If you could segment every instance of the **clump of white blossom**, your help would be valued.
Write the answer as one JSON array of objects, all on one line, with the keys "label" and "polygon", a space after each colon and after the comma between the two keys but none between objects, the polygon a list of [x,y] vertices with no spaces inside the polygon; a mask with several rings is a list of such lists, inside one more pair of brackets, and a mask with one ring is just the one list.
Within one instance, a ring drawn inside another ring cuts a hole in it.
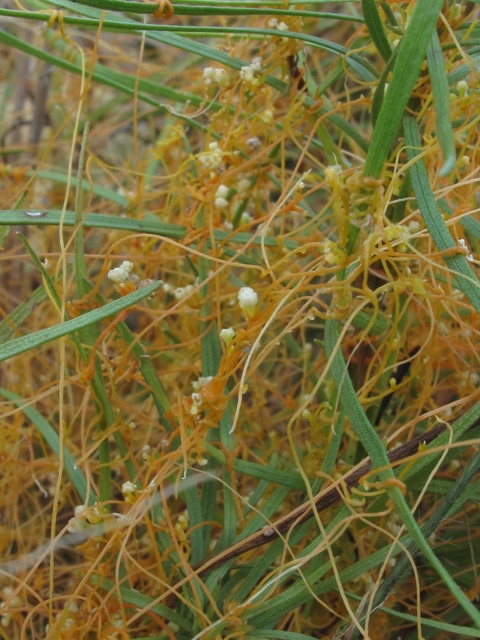
[{"label": "clump of white blossom", "polygon": [[246,144],[249,149],[254,150],[258,150],[261,146],[261,140],[256,136],[255,136],[248,139],[247,138]]},{"label": "clump of white blossom", "polygon": [[227,197],[229,192],[229,188],[225,185],[221,184],[218,188],[215,195],[215,207],[221,210],[225,209],[228,205]]},{"label": "clump of white blossom", "polygon": [[231,327],[229,328],[223,328],[220,333],[220,336],[224,341],[227,347],[231,344],[232,340],[235,338],[236,334],[235,330]]},{"label": "clump of white blossom", "polygon": [[201,388],[202,388],[212,380],[213,380],[213,376],[205,376],[207,377],[200,376],[196,381],[192,382],[192,386],[195,392],[199,392]]},{"label": "clump of white blossom", "polygon": [[253,59],[251,64],[246,66],[242,67],[240,71],[240,76],[243,81],[249,85],[254,88],[260,86],[260,81],[257,75],[261,73],[262,69],[262,57],[257,57]]},{"label": "clump of white blossom", "polygon": [[240,306],[245,312],[247,316],[252,317],[255,313],[256,307],[258,303],[258,295],[252,288],[248,287],[242,287],[238,294],[238,301]]},{"label": "clump of white blossom", "polygon": [[216,69],[212,67],[208,67],[204,69],[203,75],[204,79],[204,85],[209,86],[215,84],[217,84],[222,87],[228,86],[229,82],[227,73],[224,68],[220,68]]},{"label": "clump of white blossom", "polygon": [[175,289],[174,294],[176,300],[182,300],[188,296],[194,289],[194,285],[188,285],[185,287],[179,287]]},{"label": "clump of white blossom", "polygon": [[124,261],[121,266],[110,270],[107,275],[108,279],[114,282],[119,283],[124,283],[131,279],[131,272],[134,266],[132,262],[128,261]]},{"label": "clump of white blossom", "polygon": [[213,142],[209,144],[209,153],[199,157],[200,161],[205,168],[213,171],[217,170],[221,166],[223,159],[224,152],[219,148],[218,142]]}]

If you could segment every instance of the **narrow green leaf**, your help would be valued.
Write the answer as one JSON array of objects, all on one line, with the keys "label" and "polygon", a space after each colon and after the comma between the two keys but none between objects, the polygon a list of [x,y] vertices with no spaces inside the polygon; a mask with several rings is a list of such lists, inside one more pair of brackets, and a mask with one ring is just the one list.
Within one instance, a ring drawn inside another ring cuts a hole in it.
[{"label": "narrow green leaf", "polygon": [[400,43],[396,62],[385,98],[379,114],[367,156],[363,174],[378,179],[381,174],[400,124],[407,104],[417,79],[443,4],[443,0],[419,0],[416,4],[408,27]]},{"label": "narrow green leaf", "polygon": [[437,33],[435,31],[428,47],[427,52],[428,67],[431,81],[434,103],[436,119],[436,133],[444,159],[444,164],[439,173],[440,176],[448,175],[455,167],[456,160],[455,153],[455,138],[450,116],[450,95],[446,70],[444,56]]},{"label": "narrow green leaf", "polygon": [[[232,468],[237,471],[247,475],[288,487],[294,489],[299,489],[305,491],[305,484],[300,474],[286,471],[273,469],[268,466],[263,466],[255,463],[235,458],[231,462]],[[223,464],[227,464],[227,459],[224,453],[215,448],[210,444],[206,442],[205,446],[208,453],[219,462]]]},{"label": "narrow green leaf", "polygon": [[[452,424],[453,432],[452,442],[458,442],[469,428],[480,418],[480,400]],[[403,479],[406,483],[414,476],[419,473],[427,467],[432,465],[432,454],[418,459],[412,466],[405,475]],[[436,438],[431,444],[427,446],[427,451],[430,449],[447,445],[450,440],[450,433],[446,431]],[[396,471],[402,472],[401,468]],[[437,458],[441,455],[438,453]]]},{"label": "narrow green leaf", "polygon": [[90,581],[94,586],[98,585],[103,589],[110,591],[118,595],[118,590],[123,603],[129,604],[141,610],[147,607],[153,612],[177,625],[187,632],[192,633],[193,629],[191,624],[185,618],[161,603],[149,607],[154,600],[135,590],[123,585],[118,589],[112,581],[105,579],[93,573],[90,577]]},{"label": "narrow green leaf", "polygon": [[[207,59],[215,60],[221,64],[239,70],[246,65],[244,61],[229,56],[222,51],[197,42],[193,42],[179,35],[170,33],[160,34],[146,33],[149,38],[201,56]],[[366,63],[361,56],[352,55],[347,49],[320,39],[316,39],[316,46],[332,50],[332,52],[347,56],[350,64],[354,64],[361,74],[364,80],[368,82],[373,81],[376,76],[375,70]],[[327,116],[328,120],[342,131],[362,149],[366,152],[369,144],[363,139],[357,128],[353,126],[336,113]],[[58,8],[68,9],[98,20],[103,16],[100,10],[88,7],[80,7],[75,3],[68,0],[57,0],[59,1],[47,0],[48,4],[53,4]],[[269,74],[264,81],[283,94],[287,89],[287,84]],[[140,34],[145,25],[138,26],[134,21],[119,16],[118,20],[122,23],[134,24]],[[308,95],[305,100],[306,106],[315,106],[315,100]],[[323,115],[329,114],[330,109],[325,107],[318,111]],[[300,37],[298,33],[293,32],[289,35],[296,38]],[[263,30],[274,35],[279,33],[273,30]],[[22,42],[17,40],[15,47],[23,46]],[[250,36],[252,30],[248,29],[246,33]],[[0,41],[3,36],[0,31]],[[223,31],[229,32],[230,28]],[[196,125],[194,119],[192,124]],[[36,4],[31,0],[31,4]],[[56,61],[51,61],[54,65]]]},{"label": "narrow green leaf", "polygon": [[370,36],[380,54],[383,58],[385,62],[388,62],[392,54],[392,49],[384,30],[382,22],[379,15],[375,0],[362,0],[362,10],[367,28]]},{"label": "narrow green leaf", "polygon": [[[31,406],[23,406],[28,403],[19,396],[5,389],[0,388],[0,395],[11,401],[22,410],[25,415],[36,427],[58,459],[60,455],[60,440],[58,435],[53,427],[36,409]],[[64,465],[73,484],[84,504],[87,497],[88,484],[82,470],[75,465],[75,459],[64,445]],[[88,495],[88,505],[92,506],[96,503],[97,499],[91,486]]]},{"label": "narrow green leaf", "polygon": [[[111,215],[90,213],[83,220],[83,227],[120,230],[125,230],[140,233],[148,233],[180,240],[187,235],[187,227],[168,223],[145,221],[132,218],[125,218]],[[42,210],[40,216],[31,215],[29,211],[2,210],[0,214],[0,225],[33,225],[37,226],[52,225],[59,226],[62,211]],[[227,241],[244,245],[252,239],[252,234],[238,232]],[[64,218],[64,226],[74,226],[75,212],[66,211]],[[214,236],[216,241],[223,242],[231,232],[215,229]],[[267,235],[264,239],[264,246],[279,248],[275,238]],[[287,239],[283,243],[289,250],[299,247],[300,243]],[[261,246],[261,239],[258,235],[252,242],[252,246]],[[208,260],[208,255],[204,258]]]},{"label": "narrow green leaf", "polygon": [[[127,324],[122,320],[116,324],[115,329],[127,346],[131,348],[132,352],[137,360],[141,374],[147,384],[151,389],[153,399],[158,410],[162,424],[169,432],[171,429],[171,424],[164,416],[165,412],[171,407],[170,402],[160,381],[154,366],[150,360],[148,354],[141,343],[137,340]],[[107,304],[106,300],[100,293],[95,296],[103,305]],[[93,290],[93,285],[88,281],[88,286],[89,290]]]},{"label": "narrow green leaf", "polygon": [[103,307],[94,310],[76,318],[57,325],[22,337],[0,346],[0,362],[4,361],[25,351],[33,349],[97,322],[110,316],[114,316],[121,311],[151,295],[163,284],[160,280],[125,296],[119,299],[109,303]]},{"label": "narrow green leaf", "polygon": [[398,46],[389,59],[379,80],[372,100],[371,113],[372,124],[375,129],[376,125],[380,111],[384,101],[388,77],[395,63],[398,52]]},{"label": "narrow green leaf", "polygon": [[[46,300],[48,296],[44,285],[41,285],[22,303],[8,316],[9,320],[15,327],[19,327],[33,312],[40,304]],[[5,318],[0,324],[0,345],[5,342],[14,334],[14,330],[10,324]]]},{"label": "narrow green leaf", "polygon": [[[373,335],[380,335],[386,331],[387,331],[390,325],[383,314],[379,313],[378,312],[373,323],[368,332]],[[371,322],[372,318],[370,314],[362,311],[359,311],[355,316],[352,322],[354,326],[365,331]]]},{"label": "narrow green leaf", "polygon": [[[356,394],[341,351],[339,349],[333,358],[331,365],[331,373],[337,387],[342,404],[346,408],[347,416],[354,431],[359,438],[372,461],[373,468],[387,467],[378,474],[382,481],[396,477],[389,467],[388,457],[378,435],[368,419]],[[453,579],[434,553],[422,533],[403,496],[398,487],[387,488],[387,493],[407,530],[434,569],[443,580],[453,596],[472,619],[477,627],[480,628],[480,613]],[[325,345],[328,358],[332,357],[336,345],[339,338],[338,321],[328,319],[325,326]]]},{"label": "narrow green leaf", "polygon": [[304,634],[294,632],[277,630],[263,629],[257,629],[246,636],[246,640],[254,639],[259,638],[264,638],[276,640],[312,640],[312,636],[308,636]]},{"label": "narrow green leaf", "polygon": [[75,271],[78,295],[81,298],[88,294],[89,290],[85,280],[87,277],[87,271],[84,250],[84,240],[82,220],[83,214],[83,191],[82,184],[86,145],[91,124],[87,121],[84,128],[82,143],[79,159],[76,188],[75,209],[75,224],[74,249]]},{"label": "narrow green leaf", "polygon": [[[445,252],[453,248],[459,248],[453,239],[444,220],[439,212],[435,197],[429,183],[427,170],[422,157],[410,168],[413,187],[420,211],[429,232],[439,252]],[[455,274],[455,279],[459,287],[480,315],[480,287],[477,278],[465,256],[460,251],[456,255],[444,257],[445,263]],[[404,121],[405,140],[407,147],[407,155],[409,162],[421,152],[421,143],[417,124],[414,118],[406,117]]]},{"label": "narrow green leaf", "polygon": [[[467,637],[471,637],[480,638],[480,631],[467,627],[449,624],[448,623],[427,618],[421,617],[420,620],[422,627],[428,627],[434,629],[439,629],[447,633],[462,634]],[[397,618],[405,620],[415,624],[417,623],[417,616],[410,615],[393,609],[382,606],[375,607],[375,611],[382,611]],[[362,601],[362,598],[354,594],[346,592],[348,597],[358,601]]]},{"label": "narrow green leaf", "polygon": [[[454,485],[447,495],[440,501],[439,505],[429,519],[422,527],[422,533],[425,538],[429,538],[435,531],[441,522],[448,516],[449,512],[459,501],[463,492],[477,474],[480,467],[480,452],[477,452],[459,478],[455,481]],[[405,578],[411,571],[410,559],[405,555],[403,555],[380,586],[374,601],[373,609],[376,609],[379,605],[383,603],[397,583]],[[418,553],[419,549],[417,544],[414,542],[407,547],[410,553],[413,557]],[[471,606],[472,614],[475,609],[473,603]],[[474,637],[480,637],[480,632],[477,633]],[[353,637],[359,635],[355,633]]]}]

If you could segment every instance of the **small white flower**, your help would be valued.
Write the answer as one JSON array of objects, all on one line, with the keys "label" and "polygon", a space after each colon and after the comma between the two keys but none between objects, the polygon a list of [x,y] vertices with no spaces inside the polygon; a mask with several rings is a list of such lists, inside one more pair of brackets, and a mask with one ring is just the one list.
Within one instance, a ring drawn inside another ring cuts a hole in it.
[{"label": "small white flower", "polygon": [[151,455],[151,447],[148,445],[144,445],[143,449],[142,450],[142,458],[144,461],[144,462],[148,463],[150,455]]},{"label": "small white flower", "polygon": [[225,198],[221,197],[217,197],[214,202],[215,207],[218,209],[223,210],[227,208],[229,203]]},{"label": "small white flower", "polygon": [[212,380],[213,380],[213,376],[209,376],[205,377],[202,376],[198,378],[198,380],[193,382],[192,385],[195,391],[197,392]]},{"label": "small white flower", "polygon": [[232,223],[229,221],[225,221],[223,224],[224,229],[228,231],[232,231],[234,227],[233,228],[233,223]]},{"label": "small white flower", "polygon": [[246,143],[247,147],[252,150],[256,150],[260,148],[261,146],[261,142],[259,138],[255,136],[250,138],[246,141]]},{"label": "small white flower", "polygon": [[199,158],[200,161],[206,169],[212,170],[216,170],[221,166],[223,158],[224,153],[219,147],[217,142],[213,142],[209,144],[209,153]]},{"label": "small white flower", "polygon": [[212,67],[208,67],[204,69],[203,75],[204,79],[204,84],[209,85],[213,83],[213,78],[214,68]]},{"label": "small white flower", "polygon": [[239,180],[237,184],[237,191],[239,194],[243,194],[247,192],[250,186],[250,180],[244,178],[240,180]]},{"label": "small white flower", "polygon": [[272,122],[273,118],[273,111],[270,109],[266,109],[261,116],[261,120],[265,123],[263,124],[269,124]]},{"label": "small white flower", "polygon": [[194,287],[193,285],[188,285],[185,287],[180,287],[176,289],[175,288],[174,295],[177,300],[182,300],[186,297],[193,291]]},{"label": "small white flower", "polygon": [[208,67],[204,69],[203,75],[204,79],[204,84],[208,86],[216,83],[220,86],[224,87],[229,85],[228,76],[226,70],[222,68],[216,69],[212,67]]},{"label": "small white flower", "polygon": [[245,225],[253,221],[253,217],[250,213],[245,211],[245,212],[242,213],[240,220],[240,225]]},{"label": "small white flower", "polygon": [[296,191],[300,191],[304,189],[305,187],[305,183],[303,181],[299,181],[296,185],[295,187]]},{"label": "small white flower", "polygon": [[193,402],[190,411],[191,415],[197,415],[199,411],[199,407],[202,405],[203,401],[203,396],[199,393],[193,393],[191,397]]},{"label": "small white flower", "polygon": [[268,28],[273,29],[277,28],[278,26],[278,21],[276,18],[272,18],[268,20],[267,24]]},{"label": "small white flower", "polygon": [[167,293],[171,292],[172,288],[168,283],[163,283],[163,289],[165,293]]},{"label": "small white flower", "polygon": [[468,90],[468,84],[465,80],[461,80],[457,83],[456,88],[459,93],[459,97],[463,97],[467,94]]},{"label": "small white flower", "polygon": [[255,75],[262,72],[262,57],[257,57],[253,59],[251,65],[243,66],[240,71],[240,76],[243,81],[248,84],[252,87],[258,87],[260,84],[260,80]]},{"label": "small white flower", "polygon": [[277,29],[281,31],[285,31],[289,30],[288,24],[287,26],[284,22],[282,22],[278,24]]},{"label": "small white flower", "polygon": [[120,283],[124,283],[130,279],[130,274],[133,268],[133,263],[128,261],[124,261],[121,266],[113,269],[108,272],[107,277],[114,282]]},{"label": "small white flower", "polygon": [[122,628],[123,630],[123,621],[119,612],[115,612],[111,615],[110,620],[110,622],[113,627],[118,628]]},{"label": "small white flower", "polygon": [[227,197],[229,193],[229,189],[226,185],[220,184],[216,192],[216,198],[227,198]]},{"label": "small white flower", "polygon": [[255,312],[256,307],[258,303],[258,295],[252,288],[248,287],[242,287],[239,292],[238,297],[239,305],[245,312],[249,316],[253,316]]},{"label": "small white flower", "polygon": [[260,72],[261,72],[262,68],[262,59],[261,57],[257,57],[252,60],[251,66],[255,71]]},{"label": "small white flower", "polygon": [[67,530],[71,533],[77,533],[83,531],[89,527],[89,524],[83,519],[82,515],[86,509],[85,505],[77,505],[74,511],[75,517],[70,519],[69,522],[70,525]]},{"label": "small white flower", "polygon": [[203,396],[199,393],[193,393],[192,396],[193,403],[197,406],[201,406],[201,405],[203,402]]},{"label": "small white flower", "polygon": [[121,493],[125,496],[129,496],[135,493],[136,491],[136,486],[130,481],[123,483]]},{"label": "small white flower", "polygon": [[420,231],[421,226],[419,222],[415,220],[413,221],[411,221],[408,225],[408,230],[410,234],[414,234]]},{"label": "small white flower", "polygon": [[228,347],[234,338],[235,338],[236,334],[235,330],[231,327],[227,329],[223,328],[220,333],[220,336],[224,341],[227,347]]}]

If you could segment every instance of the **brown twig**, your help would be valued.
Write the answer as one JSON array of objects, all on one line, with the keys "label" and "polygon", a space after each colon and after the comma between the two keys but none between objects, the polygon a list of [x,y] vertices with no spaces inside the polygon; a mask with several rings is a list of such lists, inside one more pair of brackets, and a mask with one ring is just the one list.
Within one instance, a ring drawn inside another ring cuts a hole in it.
[{"label": "brown twig", "polygon": [[[313,510],[310,502],[305,502],[287,515],[243,540],[233,545],[217,555],[203,561],[194,567],[195,575],[199,576],[251,550],[271,542],[287,531],[313,517]],[[416,454],[420,443],[429,444],[447,429],[444,424],[439,424],[426,433],[392,450],[388,455],[389,463],[395,463]],[[344,497],[336,485],[328,490],[323,489],[315,498],[315,506],[318,513],[342,501]],[[372,467],[371,461],[367,460],[343,478],[348,488],[352,488],[358,486],[360,479],[368,473]],[[172,593],[167,599],[166,603],[169,607],[176,593]],[[176,590],[176,585],[172,588]]]}]

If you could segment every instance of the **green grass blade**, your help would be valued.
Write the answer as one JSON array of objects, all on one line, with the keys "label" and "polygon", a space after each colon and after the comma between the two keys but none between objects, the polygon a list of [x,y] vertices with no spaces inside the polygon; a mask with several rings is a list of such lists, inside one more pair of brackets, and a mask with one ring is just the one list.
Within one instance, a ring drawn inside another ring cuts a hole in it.
[{"label": "green grass blade", "polygon": [[99,585],[101,588],[118,594],[119,591],[123,603],[132,605],[136,608],[141,609],[148,607],[155,613],[174,623],[181,629],[189,633],[193,632],[192,625],[183,617],[163,604],[159,603],[149,607],[153,601],[153,599],[143,595],[137,591],[123,585],[117,590],[116,584],[93,573],[90,577],[90,581],[94,586]]},{"label": "green grass blade", "polygon": [[[337,351],[332,361],[331,368],[331,373],[337,387],[342,404],[346,407],[347,416],[354,431],[359,438],[372,461],[373,468],[388,467],[389,463],[387,455],[378,435],[366,416],[364,411],[356,394],[341,351]],[[452,595],[470,616],[478,628],[480,628],[480,612],[469,600],[438,559],[429,546],[398,487],[387,488],[387,492],[408,532],[449,589]],[[325,346],[328,358],[332,356],[339,337],[338,328],[338,321],[328,319],[325,326]],[[382,481],[395,478],[393,471],[388,468],[378,474]]]},{"label": "green grass blade", "polygon": [[[467,627],[457,625],[453,625],[448,623],[427,618],[421,617],[420,620],[422,627],[427,627],[433,629],[438,629],[443,631],[446,633],[461,634],[468,637],[480,638],[480,631]],[[398,618],[416,624],[418,620],[416,616],[408,614],[389,608],[382,606],[375,607],[375,611],[381,611]],[[355,594],[353,594],[346,592],[347,597],[359,601],[363,599]]]},{"label": "green grass blade", "polygon": [[444,2],[440,0],[418,0],[411,18],[410,23],[400,43],[396,62],[385,98],[380,111],[367,155],[363,175],[379,179],[383,169],[412,91],[419,74],[429,44],[436,27],[437,21]]},{"label": "green grass blade", "polygon": [[444,164],[438,175],[442,176],[448,175],[455,167],[456,160],[455,153],[455,138],[450,116],[450,95],[444,57],[437,33],[435,31],[428,47],[427,52],[428,67],[431,81],[435,109],[436,121],[436,132],[444,160]]},{"label": "green grass blade", "polygon": [[[132,349],[132,352],[137,360],[140,371],[146,383],[150,387],[153,399],[160,415],[160,420],[165,428],[170,431],[172,427],[169,421],[164,418],[164,414],[171,407],[170,402],[160,381],[154,366],[150,360],[148,354],[142,344],[138,341],[126,323],[122,320],[116,324],[115,329],[126,345]],[[95,296],[103,305],[107,304],[106,300],[100,293]],[[89,290],[93,289],[93,285],[88,283]]]},{"label": "green grass blade", "polygon": [[[461,495],[466,488],[477,474],[480,467],[480,452],[477,452],[450,491],[441,501],[433,514],[422,528],[422,533],[425,538],[429,538],[440,524],[447,516],[450,510],[459,500]],[[407,574],[411,573],[411,566],[409,558],[404,555],[396,564],[391,571],[388,576],[382,583],[375,598],[374,604],[374,608],[383,603],[398,581],[403,580]],[[409,551],[413,557],[419,552],[419,546],[413,543],[409,545]],[[474,637],[480,637],[480,631],[477,631]]]},{"label": "green grass blade", "polygon": [[[452,442],[456,442],[460,440],[465,433],[476,421],[480,419],[480,400],[452,424],[453,433]],[[431,455],[417,460],[407,472],[403,479],[406,483],[417,474],[421,472],[427,467],[432,465],[433,456]],[[450,434],[446,431],[436,438],[431,444],[427,446],[427,450],[438,447],[446,446],[450,439]],[[398,469],[399,474],[402,469]],[[437,458],[441,455],[438,453]]]},{"label": "green grass blade", "polygon": [[[47,292],[45,286],[41,285],[22,303],[8,316],[9,320],[15,327],[19,327],[38,307],[43,302],[48,298]],[[14,334],[14,330],[8,321],[4,319],[0,324],[0,344],[2,344],[8,340]]]},{"label": "green grass blade", "polygon": [[76,318],[46,329],[16,339],[4,345],[0,346],[0,362],[4,361],[10,358],[79,330],[101,320],[117,314],[121,311],[137,303],[143,299],[151,295],[163,284],[159,281],[151,284],[143,288],[107,304],[103,307],[96,309]]},{"label": "green grass blade", "polygon": [[[79,298],[86,296],[89,292],[88,284],[86,284],[87,272],[84,250],[84,240],[82,219],[83,215],[83,190],[82,185],[86,145],[91,124],[87,121],[84,128],[82,143],[79,160],[76,189],[75,208],[75,216],[74,227],[75,231],[74,242],[74,254],[75,272],[77,287]],[[93,334],[90,334],[94,341],[90,344],[93,346],[95,339]]]},{"label": "green grass blade", "polygon": [[[140,233],[148,233],[179,240],[187,236],[187,230],[185,226],[159,222],[154,222],[103,214],[89,213],[83,220],[83,227],[118,230],[125,230]],[[62,211],[46,210],[41,210],[42,215],[37,217],[29,216],[29,212],[9,210],[2,210],[0,214],[0,225],[30,225],[39,226],[50,225],[59,226]],[[245,244],[252,239],[252,234],[237,232],[227,242]],[[63,226],[74,226],[75,216],[74,212],[66,211],[64,218]],[[223,242],[231,232],[215,229],[214,236],[216,241]],[[276,238],[267,235],[264,239],[264,246],[278,248]],[[294,249],[300,246],[299,242],[287,239],[283,242],[287,249]],[[258,235],[252,242],[252,246],[261,246],[261,239]],[[210,259],[205,255],[206,260]]]},{"label": "green grass blade", "polygon": [[[49,422],[34,408],[30,406],[23,406],[27,403],[21,397],[5,389],[0,388],[0,394],[20,408],[25,415],[36,427],[58,459],[60,455],[60,440],[58,434]],[[75,465],[75,459],[64,445],[64,465],[70,478],[80,497],[84,504],[87,499],[88,484],[82,470]],[[91,486],[88,495],[88,505],[92,506],[96,503],[97,499]]]},{"label": "green grass blade", "polygon": [[372,100],[371,115],[373,128],[375,128],[385,97],[385,91],[387,83],[387,79],[395,63],[398,51],[397,47],[389,59],[379,80]]},{"label": "green grass blade", "polygon": [[[427,171],[422,157],[410,169],[414,193],[421,213],[428,230],[438,250],[442,252],[458,247],[448,230],[447,226],[440,213],[432,190],[429,183]],[[459,252],[458,254],[444,257],[445,263],[455,274],[455,279],[459,287],[480,315],[480,288],[477,278],[465,256]],[[416,120],[407,116],[404,120],[405,141],[407,146],[407,156],[409,161],[415,158],[422,148]]]},{"label": "green grass blade", "polygon": [[370,36],[380,54],[386,63],[388,62],[392,54],[392,49],[384,30],[376,4],[376,0],[362,0],[362,10],[367,28]]},{"label": "green grass blade", "polygon": [[[74,263],[78,297],[82,300],[90,291],[86,280],[87,276],[87,270],[84,251],[84,240],[82,219],[83,215],[83,190],[82,186],[86,146],[90,125],[87,120],[84,129],[78,167],[75,204],[74,237]],[[96,415],[99,419],[99,428],[104,431],[107,426],[108,402],[101,369],[100,358],[95,353],[94,358],[94,387],[97,392],[95,406]],[[110,444],[108,439],[103,439],[99,445],[99,458],[100,466],[99,473],[100,499],[104,502],[108,502],[111,498],[111,487]],[[80,339],[91,348],[95,345],[98,335],[95,325],[88,325],[79,332]],[[82,316],[86,312],[81,311]]]},{"label": "green grass blade", "polygon": [[[233,469],[241,473],[264,480],[295,489],[305,490],[305,485],[303,479],[296,473],[280,470],[273,469],[268,466],[258,465],[260,464],[242,460],[234,457],[230,462]],[[214,459],[223,464],[227,464],[227,459],[225,454],[212,446],[210,443],[205,444],[207,451]]]}]

